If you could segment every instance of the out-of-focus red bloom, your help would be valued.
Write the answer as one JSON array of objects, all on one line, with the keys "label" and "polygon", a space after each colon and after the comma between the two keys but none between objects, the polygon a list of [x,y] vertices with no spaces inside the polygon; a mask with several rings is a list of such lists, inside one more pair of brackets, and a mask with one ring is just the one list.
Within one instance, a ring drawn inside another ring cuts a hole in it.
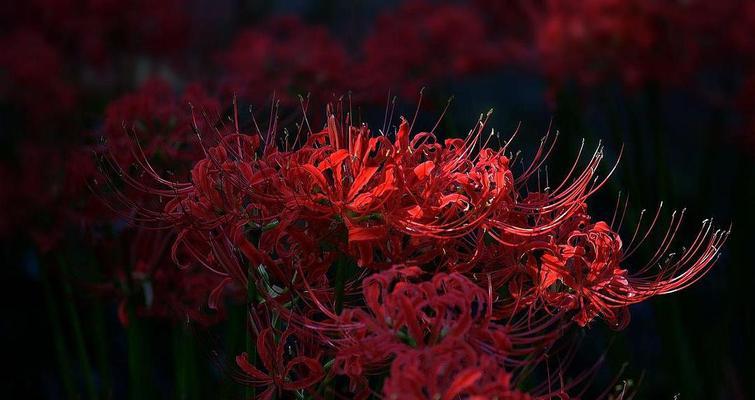
[{"label": "out-of-focus red bloom", "polygon": [[[197,264],[189,265],[179,268],[169,257],[170,247],[174,237],[162,231],[146,230],[123,231],[118,239],[98,242],[96,250],[109,279],[108,283],[95,283],[89,285],[95,293],[115,298],[119,302],[118,316],[122,325],[128,325],[130,321],[128,307],[132,308],[135,316],[139,318],[154,318],[181,322],[190,321],[205,327],[211,325],[225,317],[225,308],[222,300],[236,296],[239,292],[236,287],[227,288],[227,284],[222,277],[214,274]],[[117,249],[124,255],[123,259],[114,258],[109,254]]]},{"label": "out-of-focus red bloom", "polygon": [[259,399],[268,399],[277,398],[285,392],[307,389],[321,381],[325,374],[318,355],[308,355],[306,351],[306,345],[290,330],[283,331],[277,339],[273,328],[266,328],[257,335],[257,354],[265,370],[261,370],[250,363],[247,353],[243,353],[236,358],[237,364],[246,376],[242,381],[257,386],[268,387],[259,395]]},{"label": "out-of-focus red bloom", "polygon": [[[375,30],[363,43],[363,58],[358,69],[360,89],[379,99],[385,99],[385,88],[395,88],[400,95],[409,98],[415,97],[421,87],[451,77],[490,70],[501,65],[510,55],[490,37],[484,21],[474,8],[458,4],[438,4],[422,1],[409,1],[395,9],[380,16],[375,23]],[[376,93],[374,88],[379,88],[383,92]]]},{"label": "out-of-focus red bloom", "polygon": [[748,143],[751,149],[755,144],[755,72],[753,75],[747,78],[741,86],[740,90],[735,99],[734,104],[736,109],[739,113],[741,119],[740,121],[739,136],[744,142]]},{"label": "out-of-focus red bloom", "polygon": [[21,111],[26,115],[29,126],[38,127],[42,122],[52,120],[72,111],[76,97],[76,92],[73,86],[69,85],[63,75],[63,61],[58,49],[51,44],[40,33],[30,30],[19,30],[0,37],[0,46],[4,49],[0,56],[0,95],[3,99],[21,107]]},{"label": "out-of-focus red bloom", "polygon": [[688,17],[684,2],[661,2],[651,1],[591,0],[579,2],[548,0],[538,7],[533,7],[534,42],[538,53],[538,60],[545,73],[558,84],[570,79],[576,79],[583,84],[592,85],[611,79],[617,79],[631,87],[637,87],[649,81],[666,84],[681,82],[697,69],[700,59],[701,45],[700,41],[690,39],[694,26]]},{"label": "out-of-focus red bloom", "polygon": [[38,32],[53,41],[57,49],[65,50],[71,62],[84,62],[90,66],[100,66],[116,62],[125,54],[136,56],[143,54],[162,56],[173,54],[184,47],[189,36],[190,21],[186,3],[179,0],[168,0],[157,3],[143,0],[134,1],[127,3],[110,0],[33,0],[19,5],[1,15],[6,26],[19,26]]},{"label": "out-of-focus red bloom", "polygon": [[48,145],[41,145],[28,140],[17,145],[15,160],[7,163],[5,168],[14,171],[4,183],[5,190],[4,201],[8,204],[3,209],[3,220],[18,233],[27,234],[35,243],[41,252],[48,252],[57,246],[66,233],[73,231],[81,232],[92,220],[92,216],[105,208],[99,201],[94,202],[87,188],[87,179],[95,174],[95,163],[91,153],[81,149],[62,149]]},{"label": "out-of-focus red bloom", "polygon": [[[325,27],[307,25],[295,17],[280,17],[258,27],[242,31],[234,41],[230,48],[219,55],[219,62],[224,71],[224,78],[221,82],[221,93],[229,96],[236,94],[254,104],[264,104],[275,92],[276,98],[288,106],[299,106],[298,95],[305,97],[310,93],[327,96],[330,91],[340,96],[344,90],[349,63],[346,51],[336,38],[332,37]],[[329,97],[318,99],[328,101]]]},{"label": "out-of-focus red bloom", "polygon": [[[199,84],[189,84],[181,95],[177,94],[166,81],[153,79],[144,83],[139,90],[125,95],[111,102],[106,109],[103,132],[118,162],[125,165],[136,162],[138,158],[134,153],[134,141],[138,141],[139,151],[160,169],[170,169],[173,174],[183,173],[183,177],[191,167],[191,162],[203,154],[192,126],[192,108],[196,108],[199,124],[217,120],[220,104],[215,98],[210,97]],[[201,118],[204,113],[208,115],[207,119]]]},{"label": "out-of-focus red bloom", "polygon": [[[191,123],[194,112],[207,118],[198,120],[204,127],[217,119],[219,104],[198,85],[189,85],[181,95],[175,93],[168,83],[160,80],[149,80],[138,91],[123,96],[107,106],[103,130],[115,162],[120,165],[140,164],[143,157],[149,159],[150,165],[163,171],[168,170],[173,178],[187,177],[193,160],[204,154]],[[171,257],[171,244],[176,238],[168,231],[138,230],[134,235],[123,233],[125,247],[129,255],[126,260],[105,260],[104,265],[109,265],[112,279],[120,284],[105,285],[105,289],[121,298],[121,320],[126,323],[126,302],[137,300],[135,310],[137,315],[182,320],[189,319],[206,326],[222,318],[222,312],[208,313],[206,308],[222,309],[222,302],[228,281],[195,263],[182,264],[180,269]],[[138,189],[128,192],[130,202],[147,208],[155,200]],[[100,223],[106,223],[115,220],[113,215],[100,214]]]}]

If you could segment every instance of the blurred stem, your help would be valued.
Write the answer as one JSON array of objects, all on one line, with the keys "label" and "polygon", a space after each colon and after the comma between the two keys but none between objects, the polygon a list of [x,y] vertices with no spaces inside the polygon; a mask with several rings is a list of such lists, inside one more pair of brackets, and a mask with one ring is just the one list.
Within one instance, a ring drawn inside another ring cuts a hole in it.
[{"label": "blurred stem", "polygon": [[672,200],[668,197],[674,193],[667,163],[667,155],[664,138],[665,130],[663,124],[663,114],[662,110],[659,85],[656,83],[649,83],[645,91],[646,113],[651,134],[653,141],[653,152],[656,169],[655,173],[658,192],[663,200]]},{"label": "blurred stem", "polygon": [[[256,311],[255,302],[256,304],[257,292],[256,279],[253,267],[249,267],[248,271],[247,294],[246,303],[247,301],[247,314],[245,320],[245,346],[249,364],[257,366],[257,358],[256,345],[253,341],[250,332],[250,318]],[[244,395],[245,399],[256,399],[256,387],[252,386],[245,386]]]},{"label": "blurred stem", "polygon": [[369,378],[369,383],[371,390],[375,393],[381,393],[384,383],[386,376],[385,374],[381,374],[379,375],[375,375]]},{"label": "blurred stem", "polygon": [[196,362],[196,353],[192,334],[187,325],[173,326],[173,336],[176,390],[176,395],[177,399],[182,400],[197,399],[200,393],[198,386],[199,380]]},{"label": "blurred stem", "polygon": [[[656,169],[655,174],[657,191],[662,200],[673,202],[674,193],[667,162],[668,155],[665,146],[665,136],[666,132],[664,127],[660,88],[658,82],[650,82],[647,86],[645,92],[645,102],[647,118],[653,145],[653,153]],[[680,318],[679,299],[673,296],[664,303],[659,303],[659,311],[662,316],[660,325],[668,336],[672,338],[676,352],[684,388],[684,394],[697,399],[700,393],[699,375],[690,348],[689,341],[686,335]]]},{"label": "blurred stem", "polygon": [[[643,162],[643,156],[647,146],[641,145],[645,142],[641,133],[640,114],[637,109],[637,104],[632,99],[628,99],[627,103],[628,121],[628,128],[630,140],[636,147],[632,153],[631,161],[633,169],[629,173],[633,177],[631,189],[628,194],[634,203],[644,207],[648,206],[647,202],[648,200],[645,195],[649,189],[641,187],[647,175],[647,170],[642,167],[647,165],[647,162]],[[654,202],[660,199],[652,199]],[[635,209],[630,206],[630,210]]]},{"label": "blurred stem", "polygon": [[95,301],[92,312],[92,330],[95,342],[95,349],[97,368],[100,376],[102,389],[101,391],[106,398],[110,398],[113,396],[112,391],[112,382],[109,359],[108,352],[108,345],[106,339],[109,337],[107,333],[105,318],[105,311],[103,306]]},{"label": "blurred stem", "polygon": [[[241,342],[246,340],[245,332],[247,311],[246,304],[238,305],[233,304],[229,309],[229,315],[226,327],[226,353],[234,356],[246,350],[246,343]],[[239,394],[238,386],[234,380],[223,375],[223,380],[220,398],[237,398]]]},{"label": "blurred stem", "polygon": [[717,193],[714,188],[713,180],[711,178],[716,175],[710,172],[714,170],[714,160],[718,159],[718,154],[719,148],[718,144],[719,140],[719,133],[724,131],[724,110],[718,107],[713,112],[713,113],[708,131],[703,133],[704,141],[701,151],[703,159],[700,169],[700,175],[699,180],[701,187],[701,191],[704,195],[696,197],[701,201],[704,201],[706,205],[715,200]]},{"label": "blurred stem", "polygon": [[[616,146],[626,146],[625,130],[622,124],[620,112],[615,99],[608,93],[603,91],[601,102],[605,108],[608,126]],[[636,168],[637,168],[635,159],[631,157],[629,149],[625,147],[623,158],[620,167],[623,172],[621,180],[617,179],[610,179],[609,184],[613,187],[615,192],[633,193],[638,191]]]},{"label": "blurred stem", "polygon": [[48,317],[52,331],[52,337],[59,369],[60,376],[67,399],[72,400],[77,398],[76,392],[71,373],[72,370],[70,358],[66,349],[63,332],[60,319],[60,312],[58,308],[51,282],[47,274],[46,265],[42,265],[40,271]]},{"label": "blurred stem", "polygon": [[[112,375],[110,365],[108,337],[110,338],[107,331],[106,313],[106,309],[101,302],[95,301],[91,306],[91,313],[90,326],[92,330],[94,338],[94,347],[96,367],[100,381],[100,392],[103,398],[113,398],[112,379]],[[98,266],[98,262],[96,256],[92,253],[88,253],[88,258],[91,269],[91,278],[96,282],[101,282],[103,277]]]},{"label": "blurred stem", "polygon": [[134,305],[137,300],[134,281],[132,277],[132,266],[130,261],[124,256],[125,253],[122,248],[123,244],[122,242],[114,257],[114,262],[120,262],[117,260],[125,260],[124,268],[126,275],[125,284],[126,300],[126,308],[128,323],[126,327],[127,355],[129,382],[129,398],[133,400],[140,400],[152,398],[149,383],[150,374],[146,373],[152,365],[148,362],[148,354],[145,344],[144,326],[143,321],[137,318],[135,307]]},{"label": "blurred stem", "polygon": [[66,307],[71,326],[73,333],[75,344],[85,388],[90,399],[95,400],[98,398],[97,391],[92,373],[91,365],[87,351],[80,318],[75,302],[73,291],[69,281],[70,277],[67,265],[61,255],[58,259],[59,264],[63,273],[62,285],[63,285]]},{"label": "blurred stem", "polygon": [[[335,270],[334,301],[334,310],[337,315],[340,315],[343,309],[345,290],[345,285],[347,270],[350,266],[351,263],[348,257],[344,255],[340,255],[335,262],[334,266]],[[331,381],[326,386],[324,395],[325,399],[330,400],[334,399],[337,385],[336,381],[336,377],[333,377]]]},{"label": "blurred stem", "polygon": [[335,303],[335,310],[336,314],[340,314],[343,308],[344,296],[346,274],[346,270],[348,266],[348,262],[345,256],[341,256],[337,259],[335,267],[336,269],[335,285],[334,289]]},{"label": "blurred stem", "polygon": [[175,388],[176,398],[180,400],[186,400],[188,397],[188,390],[187,385],[188,375],[186,372],[186,356],[183,344],[184,340],[183,336],[182,327],[178,327],[174,326],[172,330],[173,336],[174,371],[175,373]]},{"label": "blurred stem", "polygon": [[143,354],[143,335],[141,323],[136,317],[133,305],[129,302],[127,306],[128,318],[128,325],[126,328],[128,355],[129,385],[130,391],[130,398],[134,400],[139,400],[147,398],[145,387],[146,377],[144,373],[146,366]]},{"label": "blurred stem", "polygon": [[593,136],[586,127],[583,120],[582,113],[581,100],[576,88],[565,86],[556,93],[556,106],[554,122],[554,126],[559,135],[558,141],[562,150],[553,152],[550,158],[549,165],[549,170],[554,171],[560,171],[567,170],[573,163],[578,152],[577,150],[580,141],[576,138],[583,138],[589,143],[587,139]]},{"label": "blurred stem", "polygon": [[[752,302],[742,301],[742,293],[749,293],[754,278],[752,265],[755,260],[751,249],[752,243],[748,229],[755,224],[755,215],[752,211],[752,200],[755,196],[755,165],[753,165],[752,155],[748,153],[751,149],[741,149],[736,156],[734,183],[742,188],[733,198],[734,217],[731,240],[728,244],[731,254],[730,260],[736,263],[740,263],[740,267],[728,268],[726,272],[730,277],[728,281],[733,283],[728,291],[730,299],[726,304],[737,304],[726,308],[729,316],[723,321],[738,321],[726,327],[729,332],[737,330],[738,325],[743,330],[733,336],[740,335],[744,338],[753,338],[755,334]],[[737,351],[744,355],[755,354],[754,340],[744,340],[741,347],[737,346],[730,333],[722,336],[729,344],[730,350],[729,354],[736,358]],[[745,377],[755,376],[755,365],[750,362],[744,362],[744,368],[739,377],[744,378],[743,388],[745,393],[755,396],[755,380],[749,380]]]},{"label": "blurred stem", "polygon": [[682,389],[682,393],[690,398],[698,398],[701,394],[701,382],[695,360],[690,350],[689,341],[686,335],[680,316],[679,300],[673,296],[667,299],[667,304],[661,304],[660,312],[665,330],[670,332],[674,342],[677,355],[678,364],[681,374],[681,380],[680,385]]}]

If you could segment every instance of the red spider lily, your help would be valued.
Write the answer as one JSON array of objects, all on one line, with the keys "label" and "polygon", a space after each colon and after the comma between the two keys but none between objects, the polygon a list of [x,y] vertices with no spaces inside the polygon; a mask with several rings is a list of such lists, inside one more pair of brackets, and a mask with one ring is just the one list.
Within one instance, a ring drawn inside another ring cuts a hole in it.
[{"label": "red spider lily", "polygon": [[[522,395],[506,383],[512,374],[544,360],[543,349],[557,341],[572,321],[584,326],[598,316],[619,329],[628,321],[627,307],[655,295],[673,292],[696,282],[714,263],[729,232],[714,230],[708,221],[684,253],[674,256],[668,254],[684,213],[674,214],[658,249],[646,266],[632,272],[625,261],[646,239],[658,220],[657,213],[643,234],[635,231],[626,249],[612,223],[591,220],[585,201],[606,182],[594,177],[604,149],[598,147],[580,173],[578,161],[554,189],[529,188],[528,182],[536,175],[554,146],[547,136],[534,156],[534,161],[516,176],[506,149],[489,149],[490,136],[483,135],[487,118],[481,118],[466,139],[449,139],[439,144],[432,132],[412,134],[412,125],[403,118],[391,138],[381,130],[377,134],[330,109],[324,129],[289,137],[276,137],[274,121],[266,133],[241,134],[237,121],[231,132],[217,126],[214,139],[198,134],[204,157],[195,163],[188,181],[166,179],[143,158],[138,160],[144,176],[122,175],[125,182],[164,201],[161,210],[142,205],[135,216],[136,221],[175,229],[177,235],[171,250],[175,261],[183,266],[197,262],[222,278],[217,294],[229,280],[252,289],[259,302],[250,315],[256,327],[267,327],[273,313],[286,322],[286,330],[276,345],[274,332],[262,328],[257,344],[271,348],[262,358],[266,374],[241,355],[238,362],[252,385],[267,386],[266,395],[285,390],[303,390],[322,379],[321,358],[333,366],[329,374],[348,376],[352,395],[368,391],[367,376],[395,369],[383,390],[388,396],[405,389],[427,396],[484,396],[498,392],[514,398]],[[282,352],[283,343],[291,336],[307,335],[306,353],[319,356],[288,360]],[[121,194],[117,199],[130,206],[140,206]],[[397,370],[412,371],[408,380],[397,375]],[[556,393],[563,397],[573,384]]]},{"label": "red spider lily", "polygon": [[[589,186],[594,169],[589,168],[570,185],[561,185],[563,190],[536,199],[533,195],[517,205],[515,191],[517,185],[508,167],[509,160],[503,153],[485,149],[473,156],[474,147],[481,145],[484,120],[472,132],[468,140],[454,139],[439,145],[431,133],[421,133],[410,141],[409,123],[403,120],[392,143],[383,135],[372,137],[367,129],[344,126],[331,116],[326,129],[309,137],[302,148],[288,152],[266,147],[261,158],[256,156],[260,144],[275,138],[227,136],[219,145],[207,151],[208,157],[196,165],[192,174],[195,185],[169,184],[171,189],[158,192],[174,199],[169,202],[163,217],[187,226],[202,226],[213,229],[221,224],[231,223],[234,241],[244,241],[244,235],[237,232],[243,226],[265,226],[274,222],[276,226],[261,236],[270,251],[284,238],[295,238],[297,223],[305,223],[310,233],[337,234],[338,230],[347,233],[349,252],[360,264],[378,267],[398,262],[413,264],[405,255],[427,246],[430,240],[452,240],[483,231],[499,242],[512,246],[533,235],[546,233],[576,210],[582,199],[597,188]],[[554,215],[547,223],[526,224],[527,217],[548,211]],[[400,237],[409,236],[413,249],[406,249]],[[590,165],[599,162],[601,156],[597,152]],[[541,150],[526,176],[543,155]],[[374,259],[377,252],[384,257],[383,263]],[[439,256],[422,254],[421,259]]]},{"label": "red spider lily", "polygon": [[[191,246],[190,236],[201,242],[189,254],[198,254],[204,263],[220,262],[225,275],[238,277],[245,283],[245,274],[226,248],[222,250],[226,257],[220,257],[215,244],[238,246],[245,256],[268,267],[282,285],[303,288],[291,280],[298,271],[313,278],[309,283],[320,282],[329,261],[334,260],[333,250],[320,250],[315,275],[305,269],[299,271],[292,260],[303,266],[298,251],[319,248],[318,243],[329,242],[333,249],[348,253],[365,266],[381,266],[373,257],[377,250],[388,262],[420,265],[438,257],[446,268],[456,268],[447,264],[448,253],[432,252],[427,244],[434,241],[471,241],[477,247],[467,261],[449,258],[459,265],[482,259],[497,247],[482,243],[486,236],[502,246],[504,252],[515,253],[517,248],[536,250],[530,243],[564,257],[556,263],[550,254],[545,258],[546,278],[540,287],[547,288],[554,282],[556,266],[576,262],[567,260],[574,249],[556,249],[563,239],[554,239],[554,235],[569,235],[567,222],[584,210],[583,201],[601,185],[590,186],[592,173],[601,156],[597,150],[584,173],[567,182],[571,174],[553,191],[547,194],[534,192],[522,197],[516,194],[517,183],[532,174],[549,150],[544,150],[518,180],[514,180],[508,167],[508,160],[502,153],[483,148],[473,156],[472,149],[480,143],[482,124],[468,140],[447,140],[445,146],[434,143],[432,134],[419,134],[410,141],[408,121],[403,121],[392,143],[382,136],[369,138],[366,128],[342,127],[332,115],[325,130],[310,136],[302,148],[288,152],[265,146],[261,157],[257,156],[261,143],[272,141],[272,137],[230,135],[222,139],[220,145],[208,150],[206,159],[197,164],[192,173],[194,185],[168,183],[170,189],[156,192],[175,199],[168,202],[162,218],[185,228],[176,244]],[[602,287],[609,282],[617,285],[627,278],[616,262],[619,252],[614,251],[610,260],[593,260],[587,281]],[[260,234],[259,244],[250,243],[244,227],[261,227],[273,226]],[[196,232],[216,230],[226,225],[226,240],[211,239]],[[578,283],[585,279],[573,275],[565,282],[573,291]],[[663,293],[662,287],[643,286],[642,294]],[[559,301],[566,302],[584,298],[561,293]],[[722,236],[716,237],[705,249],[715,249]],[[712,260],[705,255],[697,265],[708,266]],[[340,232],[345,235],[345,242],[334,241]],[[647,297],[638,292],[630,292],[626,296]],[[610,322],[618,320],[609,312],[605,313]],[[264,254],[277,253],[277,262]],[[496,278],[496,288],[507,283]],[[632,300],[619,301],[623,307]],[[407,253],[419,258],[406,259]]]},{"label": "red spider lily", "polygon": [[[582,215],[572,222],[572,226],[557,239],[530,247],[526,253],[525,262],[528,273],[512,279],[509,283],[509,289],[520,307],[530,304],[534,301],[542,301],[546,307],[561,311],[577,311],[573,318],[579,325],[584,326],[597,316],[602,316],[613,328],[622,329],[629,321],[628,306],[645,300],[652,296],[674,292],[690,285],[702,276],[717,260],[719,250],[728,238],[729,231],[713,230],[711,221],[706,220],[697,236],[681,255],[669,254],[670,247],[682,221],[683,214],[673,214],[667,231],[659,248],[651,259],[639,271],[631,272],[620,267],[624,260],[638,249],[656,224],[660,213],[659,209],[645,234],[638,238],[639,226],[632,236],[632,240],[625,250],[618,234],[605,222],[589,223],[589,217]],[[661,272],[654,274],[649,272],[652,267],[661,267]],[[543,254],[532,256],[537,250]],[[663,260],[662,255],[669,255]]]},{"label": "red spider lily", "polygon": [[340,347],[336,357],[336,368],[354,379],[361,377],[365,369],[374,369],[399,354],[413,348],[423,348],[447,340],[467,340],[472,328],[485,330],[490,309],[486,293],[480,288],[459,275],[447,276],[443,274],[436,275],[431,282],[417,284],[401,281],[395,282],[394,278],[415,274],[419,271],[403,270],[393,270],[371,276],[363,282],[363,296],[367,309],[348,309],[343,312],[340,319],[346,339]]},{"label": "red spider lily", "polygon": [[464,340],[455,340],[443,345],[403,352],[392,362],[390,374],[383,387],[383,392],[387,399],[405,398],[410,399],[439,399],[448,400],[460,398],[486,399],[525,400],[533,397],[516,389],[513,383],[511,374],[506,372],[493,358],[480,353],[471,347]]},{"label": "red spider lily", "polygon": [[306,389],[321,381],[325,374],[322,366],[317,356],[311,357],[303,354],[301,344],[290,330],[286,330],[276,339],[274,329],[266,328],[257,335],[256,352],[266,371],[260,370],[249,361],[247,353],[243,353],[236,358],[236,363],[246,376],[242,381],[255,386],[268,387],[265,391],[260,394],[258,398],[263,399],[279,398],[285,391],[296,391]]},{"label": "red spider lily", "polygon": [[462,343],[479,354],[484,354],[502,365],[517,365],[515,358],[519,356],[533,357],[537,348],[556,338],[545,329],[559,318],[548,318],[528,321],[526,328],[510,321],[493,321],[493,295],[460,274],[435,274],[430,281],[410,282],[423,273],[418,267],[388,270],[366,278],[363,283],[363,297],[366,307],[344,310],[339,319],[340,330],[335,361],[336,370],[352,379],[356,385],[365,372],[378,370],[391,360],[418,349],[429,349],[444,346],[449,343]]}]

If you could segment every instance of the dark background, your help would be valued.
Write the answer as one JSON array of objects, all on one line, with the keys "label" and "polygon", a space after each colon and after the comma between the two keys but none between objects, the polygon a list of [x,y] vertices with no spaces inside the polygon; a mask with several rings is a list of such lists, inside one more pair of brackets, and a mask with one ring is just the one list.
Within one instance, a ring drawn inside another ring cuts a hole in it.
[{"label": "dark background", "polygon": [[[641,208],[652,210],[663,200],[667,211],[688,207],[681,237],[694,235],[702,219],[713,216],[723,228],[733,223],[732,236],[715,268],[692,288],[632,307],[632,322],[626,330],[614,333],[598,322],[585,329],[576,364],[588,365],[606,351],[596,387],[620,373],[621,379],[642,380],[637,398],[754,399],[752,294],[753,276],[753,156],[755,152],[755,52],[755,8],[748,2],[669,1],[660,12],[655,1],[586,1],[580,6],[559,6],[559,2],[437,2],[421,6],[392,1],[257,2],[196,0],[186,2],[30,1],[19,4],[5,3],[0,11],[0,152],[0,196],[3,269],[1,339],[5,372],[0,379],[0,393],[7,398],[66,398],[68,381],[87,399],[85,370],[90,369],[99,398],[233,398],[241,392],[211,365],[209,351],[239,325],[239,312],[231,310],[228,321],[206,332],[166,319],[146,318],[127,331],[117,319],[117,300],[91,295],[83,284],[55,266],[61,257],[76,267],[99,245],[89,232],[90,226],[68,212],[91,194],[77,177],[76,149],[95,146],[103,128],[104,112],[109,102],[138,88],[148,78],[160,77],[176,90],[198,81],[216,95],[227,111],[236,89],[247,105],[269,100],[273,91],[282,99],[302,93],[352,93],[371,126],[380,127],[388,91],[399,96],[398,111],[412,116],[421,86],[426,86],[418,126],[430,130],[450,96],[454,99],[439,131],[445,136],[462,136],[486,110],[495,109],[489,125],[506,138],[522,123],[515,147],[530,152],[549,128],[560,131],[559,146],[549,166],[552,172],[568,169],[583,137],[589,151],[602,139],[609,167],[624,146],[622,161],[611,181],[589,205],[595,214],[610,219],[618,191],[630,194],[629,226]],[[257,70],[235,70],[223,61],[245,28],[258,36],[278,30],[258,62],[270,62],[269,77],[238,77]],[[290,33],[272,23],[282,16],[295,16],[304,27],[321,26],[327,34],[326,42],[341,49],[346,65],[333,67],[333,52],[304,29]],[[382,32],[386,39],[366,47],[366,40]],[[136,360],[145,366],[135,379],[130,367]],[[82,367],[81,339],[90,365]],[[228,88],[252,79],[254,87]],[[276,59],[265,61],[272,49],[281,50]],[[138,355],[128,349],[137,341],[142,346]],[[461,9],[478,19],[459,19]],[[61,348],[68,355],[67,364],[59,357]]]}]

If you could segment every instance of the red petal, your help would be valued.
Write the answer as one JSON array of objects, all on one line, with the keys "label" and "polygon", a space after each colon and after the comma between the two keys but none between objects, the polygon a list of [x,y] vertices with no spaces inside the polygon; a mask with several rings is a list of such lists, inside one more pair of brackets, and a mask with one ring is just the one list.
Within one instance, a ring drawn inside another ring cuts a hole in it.
[{"label": "red petal", "polygon": [[434,162],[430,161],[427,161],[414,168],[414,173],[419,180],[424,180],[433,170],[435,166]]},{"label": "red petal", "polygon": [[405,118],[401,117],[401,123],[398,131],[396,135],[396,139],[395,144],[396,150],[399,154],[409,149],[409,126]]},{"label": "red petal", "polygon": [[378,169],[377,167],[366,167],[361,169],[359,173],[356,177],[349,191],[347,198],[351,200],[356,196],[369,181]]},{"label": "red petal", "polygon": [[459,395],[466,389],[473,385],[482,375],[482,372],[480,370],[468,369],[458,374],[451,385],[446,393],[443,397],[443,399],[448,400],[452,399]]},{"label": "red petal", "polygon": [[244,352],[236,357],[236,362],[239,367],[248,375],[253,378],[259,381],[266,382],[272,382],[272,378],[255,367],[248,362],[248,356],[246,352]]},{"label": "red petal", "polygon": [[387,227],[380,225],[382,226],[365,227],[357,226],[353,226],[349,227],[348,231],[349,235],[348,239],[350,243],[353,242],[375,240],[383,238],[387,233]]},{"label": "red petal", "polygon": [[209,308],[213,310],[218,310],[218,305],[222,297],[225,286],[231,282],[233,278],[226,277],[212,290],[209,296],[208,303]]},{"label": "red petal", "polygon": [[317,167],[321,172],[327,169],[336,169],[345,159],[349,157],[349,153],[343,149],[339,149],[333,153],[327,158],[319,163]]},{"label": "red petal", "polygon": [[118,306],[118,318],[121,323],[126,328],[129,324],[129,320],[127,310],[127,304],[126,300],[121,300],[121,301]]},{"label": "red petal", "polygon": [[317,360],[304,356],[300,356],[293,359],[287,364],[285,373],[287,377],[291,370],[300,365],[305,367],[308,372],[305,377],[294,380],[284,383],[283,387],[287,390],[298,390],[306,388],[320,381],[324,375],[323,368]]}]

